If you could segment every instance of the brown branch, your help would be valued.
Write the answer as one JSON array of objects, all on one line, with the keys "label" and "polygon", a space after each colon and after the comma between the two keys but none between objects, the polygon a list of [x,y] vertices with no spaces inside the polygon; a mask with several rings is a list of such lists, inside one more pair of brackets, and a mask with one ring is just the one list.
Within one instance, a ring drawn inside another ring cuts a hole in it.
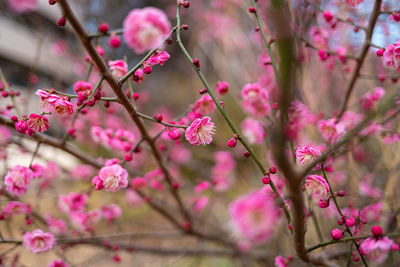
[{"label": "brown branch", "polygon": [[149,145],[159,167],[162,171],[170,188],[171,192],[177,203],[179,208],[185,219],[187,221],[191,224],[191,219],[189,213],[184,206],[180,196],[167,167],[163,163],[161,155],[151,137],[145,127],[141,119],[138,115],[136,109],[129,100],[122,89],[122,83],[113,77],[102,57],[100,56],[90,40],[91,39],[86,31],[76,17],[66,0],[61,0],[57,2],[61,5],[62,12],[75,31],[84,47],[97,67],[101,75],[108,83],[118,98],[121,105],[123,105],[127,112],[138,128],[143,138]]},{"label": "brown branch", "polygon": [[[46,144],[57,148],[70,154],[84,162],[93,166],[96,168],[101,168],[102,166],[96,159],[84,153],[68,144],[63,144],[57,139],[46,134],[42,133],[35,133],[31,136],[25,135],[21,135],[22,137],[31,139],[43,144]],[[15,129],[15,123],[11,119],[4,116],[0,114],[0,124],[7,126],[10,128]]]},{"label": "brown branch", "polygon": [[349,100],[355,86],[357,80],[360,74],[360,71],[369,49],[371,45],[371,41],[373,33],[378,17],[381,6],[382,0],[376,0],[374,6],[368,25],[366,32],[365,42],[362,48],[361,54],[359,56],[355,68],[353,72],[349,83],[347,87],[346,92],[345,98],[337,119],[339,121],[343,114],[346,111]]}]

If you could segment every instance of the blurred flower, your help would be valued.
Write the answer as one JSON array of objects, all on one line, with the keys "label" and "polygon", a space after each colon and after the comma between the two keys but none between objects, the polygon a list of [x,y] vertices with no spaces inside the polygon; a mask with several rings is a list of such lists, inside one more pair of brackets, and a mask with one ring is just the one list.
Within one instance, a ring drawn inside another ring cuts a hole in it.
[{"label": "blurred flower", "polygon": [[307,190],[311,193],[313,197],[319,197],[317,198],[325,197],[327,196],[329,192],[330,192],[328,183],[326,181],[323,176],[317,175],[310,175],[306,177],[305,182],[305,186]]},{"label": "blurred flower", "polygon": [[26,232],[23,237],[23,245],[31,250],[31,252],[36,253],[47,251],[51,249],[56,243],[56,241],[54,237],[51,233],[47,232],[43,232],[42,230],[38,229],[31,232]]},{"label": "blurred flower", "polygon": [[33,172],[28,167],[18,165],[14,167],[7,174],[4,179],[4,185],[6,186],[6,190],[14,195],[20,196],[26,192],[30,184],[30,181],[33,177]]}]

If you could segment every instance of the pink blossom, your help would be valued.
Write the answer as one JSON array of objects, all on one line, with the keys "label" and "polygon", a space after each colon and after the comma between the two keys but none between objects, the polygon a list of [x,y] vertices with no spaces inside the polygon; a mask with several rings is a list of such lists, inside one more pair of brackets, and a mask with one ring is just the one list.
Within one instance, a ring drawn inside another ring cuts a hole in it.
[{"label": "pink blossom", "polygon": [[162,67],[168,59],[170,59],[170,55],[165,51],[156,51],[145,61],[144,66],[154,66],[160,64]]},{"label": "pink blossom", "polygon": [[321,151],[318,147],[311,145],[304,145],[297,148],[296,149],[296,153],[295,153],[297,161],[301,166],[305,166],[307,164],[312,161],[313,158],[321,156]]},{"label": "pink blossom", "polygon": [[205,196],[200,196],[202,197],[195,197],[192,199],[193,205],[193,210],[198,213],[202,211],[207,205],[209,202],[209,198]]},{"label": "pink blossom", "polygon": [[31,129],[35,132],[42,132],[46,131],[49,127],[49,123],[48,119],[44,116],[33,113],[29,115],[28,127]]},{"label": "pink blossom", "polygon": [[2,210],[0,216],[0,217],[5,218],[9,218],[13,216],[21,214],[25,214],[27,215],[31,214],[31,210],[30,206],[26,205],[23,203],[16,201],[10,201]]},{"label": "pink blossom", "polygon": [[210,188],[211,186],[211,185],[209,181],[205,181],[201,182],[197,185],[195,186],[194,191],[194,192],[199,193],[200,193]]},{"label": "pink blossom", "polygon": [[104,189],[107,191],[116,192],[120,190],[120,188],[126,188],[128,185],[128,178],[127,180],[128,175],[127,171],[120,165],[118,164],[114,164],[114,165],[101,168],[100,172],[99,173],[99,177],[102,181],[104,186]]},{"label": "pink blossom", "polygon": [[77,95],[82,95],[87,97],[91,94],[92,88],[92,87],[91,83],[84,81],[78,81],[74,84],[73,89]]},{"label": "pink blossom", "polygon": [[50,214],[47,214],[46,217],[45,216],[47,222],[49,231],[55,234],[62,234],[66,232],[67,228],[67,226],[64,220],[60,219],[53,218]]},{"label": "pink blossom", "polygon": [[372,92],[368,92],[362,97],[361,101],[363,109],[367,111],[371,110],[375,105],[375,103],[381,99],[384,95],[385,94],[385,90],[381,87],[376,87]]},{"label": "pink blossom", "polygon": [[68,116],[72,114],[73,114],[73,104],[69,101],[63,98],[53,94],[54,95],[50,95],[47,99],[47,103],[53,107],[57,113],[63,116]]},{"label": "pink blossom", "polygon": [[100,210],[93,210],[91,211],[86,213],[82,212],[75,212],[70,214],[70,220],[73,227],[77,230],[81,232],[92,232],[95,224],[101,219],[101,214]]},{"label": "pink blossom", "polygon": [[229,89],[229,84],[227,82],[223,81],[217,83],[217,90],[219,94],[223,95],[227,93]]},{"label": "pink blossom", "polygon": [[130,184],[130,187],[134,189],[138,189],[146,187],[147,183],[147,179],[142,177],[137,177],[133,178]]},{"label": "pink blossom", "polygon": [[162,45],[163,38],[167,36],[171,28],[171,25],[165,13],[160,9],[153,7],[148,7],[141,9],[132,9],[124,20],[123,25],[124,38],[127,45],[139,54],[158,47]]},{"label": "pink blossom", "polygon": [[257,191],[253,191],[247,195],[239,197],[230,204],[229,208],[229,212],[234,226],[241,236],[248,240],[253,242],[256,244],[260,244],[266,242],[272,236],[273,230],[279,215],[279,211],[276,206],[274,200],[267,195]]},{"label": "pink blossom", "polygon": [[202,117],[204,118],[194,120],[190,126],[186,129],[185,136],[186,140],[189,141],[190,144],[195,145],[201,145],[210,144],[212,141],[212,136],[214,132],[214,123],[212,122],[210,117]]},{"label": "pink blossom", "polygon": [[318,121],[318,128],[322,135],[325,140],[330,144],[332,144],[336,142],[344,133],[345,129],[344,124],[340,122],[336,124],[336,118],[330,118],[332,119]]},{"label": "pink blossom", "polygon": [[49,98],[51,94],[45,91],[46,90],[38,89],[35,94],[35,95],[39,96],[44,103],[46,103],[47,99]]},{"label": "pink blossom", "polygon": [[37,0],[8,0],[8,3],[10,7],[14,12],[18,13],[22,13],[31,12],[37,9],[38,5],[38,4]]},{"label": "pink blossom", "polygon": [[82,165],[78,165],[74,167],[70,170],[70,177],[75,180],[87,180],[93,175],[94,169],[91,165],[83,164]]},{"label": "pink blossom", "polygon": [[289,261],[289,260],[281,256],[279,256],[275,257],[275,259],[274,266],[277,267],[288,267]]},{"label": "pink blossom", "polygon": [[242,121],[241,126],[243,136],[247,139],[250,144],[261,144],[264,140],[266,136],[266,134],[262,124],[260,121],[259,121],[249,117]]},{"label": "pink blossom", "polygon": [[133,75],[132,76],[133,81],[135,81],[137,83],[141,83],[143,81],[144,75],[143,69],[137,69]]},{"label": "pink blossom", "polygon": [[360,248],[367,256],[370,260],[375,261],[378,263],[382,263],[386,258],[393,244],[393,241],[387,237],[374,237],[376,236],[365,239],[362,243],[361,242]]},{"label": "pink blossom", "polygon": [[43,232],[42,230],[38,229],[31,232],[26,232],[23,237],[23,246],[27,247],[28,248],[34,253],[38,253],[50,250],[56,243],[56,241],[54,237],[51,233],[47,232]]},{"label": "pink blossom", "polygon": [[197,118],[210,114],[216,109],[216,106],[213,100],[210,95],[206,94],[208,95],[203,95],[201,98],[196,101],[193,108],[193,112],[195,112],[197,116],[195,117]]},{"label": "pink blossom", "polygon": [[40,178],[42,177],[45,170],[45,167],[39,164],[32,164],[31,169],[33,172],[33,178]]},{"label": "pink blossom", "polygon": [[346,4],[351,5],[349,6],[354,6],[359,4],[363,2],[365,0],[345,0]]},{"label": "pink blossom", "polygon": [[105,205],[101,207],[102,214],[105,219],[109,222],[110,222],[117,218],[121,216],[122,212],[120,207],[119,206],[115,204],[110,204],[112,205]]},{"label": "pink blossom", "polygon": [[219,192],[223,192],[228,190],[232,185],[232,181],[228,178],[224,176],[216,176],[212,178],[213,188],[215,191]]},{"label": "pink blossom", "polygon": [[135,190],[129,189],[126,190],[125,198],[128,204],[133,206],[137,206],[143,203],[143,201],[142,197],[135,192]]},{"label": "pink blossom", "polygon": [[59,206],[60,211],[67,213],[76,212],[82,212],[85,208],[85,206],[87,202],[88,196],[85,194],[81,194],[73,192],[72,192],[68,195],[60,195],[58,203],[58,208]]},{"label": "pink blossom", "polygon": [[392,68],[400,72],[400,38],[396,43],[387,45],[385,49],[385,51],[383,55],[384,62],[386,65],[387,66]]},{"label": "pink blossom", "polygon": [[305,186],[307,190],[311,193],[313,197],[319,197],[317,198],[327,197],[329,192],[330,192],[328,183],[326,181],[323,176],[317,175],[309,175],[305,180]]},{"label": "pink blossom", "polygon": [[[6,145],[9,142],[11,138],[11,134],[10,130],[3,126],[0,126],[0,146]],[[16,127],[17,129],[17,124]]]},{"label": "pink blossom", "polygon": [[128,67],[127,63],[123,60],[116,60],[114,61],[108,61],[108,64],[112,73],[113,76],[118,79],[123,77],[128,71]]},{"label": "pink blossom", "polygon": [[33,177],[33,172],[28,167],[18,165],[14,167],[7,174],[4,179],[4,183],[7,191],[15,195],[19,196],[23,194],[27,191],[30,184],[30,181]]},{"label": "pink blossom", "polygon": [[316,118],[315,117],[313,113],[309,110],[307,106],[299,101],[293,101],[290,106],[288,112],[289,118],[289,122],[286,127],[285,131],[288,137],[292,139],[293,140],[297,140],[297,139],[299,135],[306,126],[311,123],[314,123]]},{"label": "pink blossom", "polygon": [[57,259],[53,261],[47,266],[50,267],[68,267],[70,266],[61,259]]},{"label": "pink blossom", "polygon": [[261,88],[260,84],[256,83],[247,84],[242,88],[241,95],[243,99],[242,103],[243,109],[251,114],[256,117],[260,117],[267,116],[269,113],[270,109],[268,93],[266,90]]}]

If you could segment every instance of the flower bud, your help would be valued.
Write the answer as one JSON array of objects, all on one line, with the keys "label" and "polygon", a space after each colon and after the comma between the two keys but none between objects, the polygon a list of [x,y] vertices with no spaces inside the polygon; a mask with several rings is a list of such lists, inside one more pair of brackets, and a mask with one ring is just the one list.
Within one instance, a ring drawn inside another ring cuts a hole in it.
[{"label": "flower bud", "polygon": [[338,229],[333,229],[331,232],[331,237],[335,240],[337,240],[343,238],[344,236],[342,231]]}]

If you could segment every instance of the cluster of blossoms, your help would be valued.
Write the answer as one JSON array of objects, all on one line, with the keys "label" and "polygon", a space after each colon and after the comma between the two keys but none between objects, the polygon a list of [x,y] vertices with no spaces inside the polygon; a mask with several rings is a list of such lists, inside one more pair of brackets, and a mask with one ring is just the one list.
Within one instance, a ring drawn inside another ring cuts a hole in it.
[{"label": "cluster of blossoms", "polygon": [[47,118],[43,115],[33,113],[29,115],[29,118],[25,118],[25,117],[21,120],[17,121],[15,124],[15,129],[20,133],[24,133],[30,136],[31,136],[36,132],[42,132],[46,131],[49,127],[49,122]]},{"label": "cluster of blossoms", "polygon": [[142,82],[144,78],[144,74],[151,74],[153,70],[152,67],[158,65],[163,66],[166,61],[170,58],[170,55],[165,51],[155,51],[143,64],[143,68],[138,68],[132,76],[133,81],[137,83],[141,83]]},{"label": "cluster of blossoms", "polygon": [[98,126],[92,126],[91,131],[92,137],[94,141],[100,144],[105,145],[110,148],[116,149],[124,151],[130,151],[134,145],[135,138],[132,132],[120,129],[115,130],[110,128],[104,129]]},{"label": "cluster of blossoms", "polygon": [[363,97],[362,96],[361,102],[363,109],[367,111],[372,109],[377,101],[378,101],[384,96],[385,92],[385,90],[381,87],[377,87],[371,92],[366,93]]}]

